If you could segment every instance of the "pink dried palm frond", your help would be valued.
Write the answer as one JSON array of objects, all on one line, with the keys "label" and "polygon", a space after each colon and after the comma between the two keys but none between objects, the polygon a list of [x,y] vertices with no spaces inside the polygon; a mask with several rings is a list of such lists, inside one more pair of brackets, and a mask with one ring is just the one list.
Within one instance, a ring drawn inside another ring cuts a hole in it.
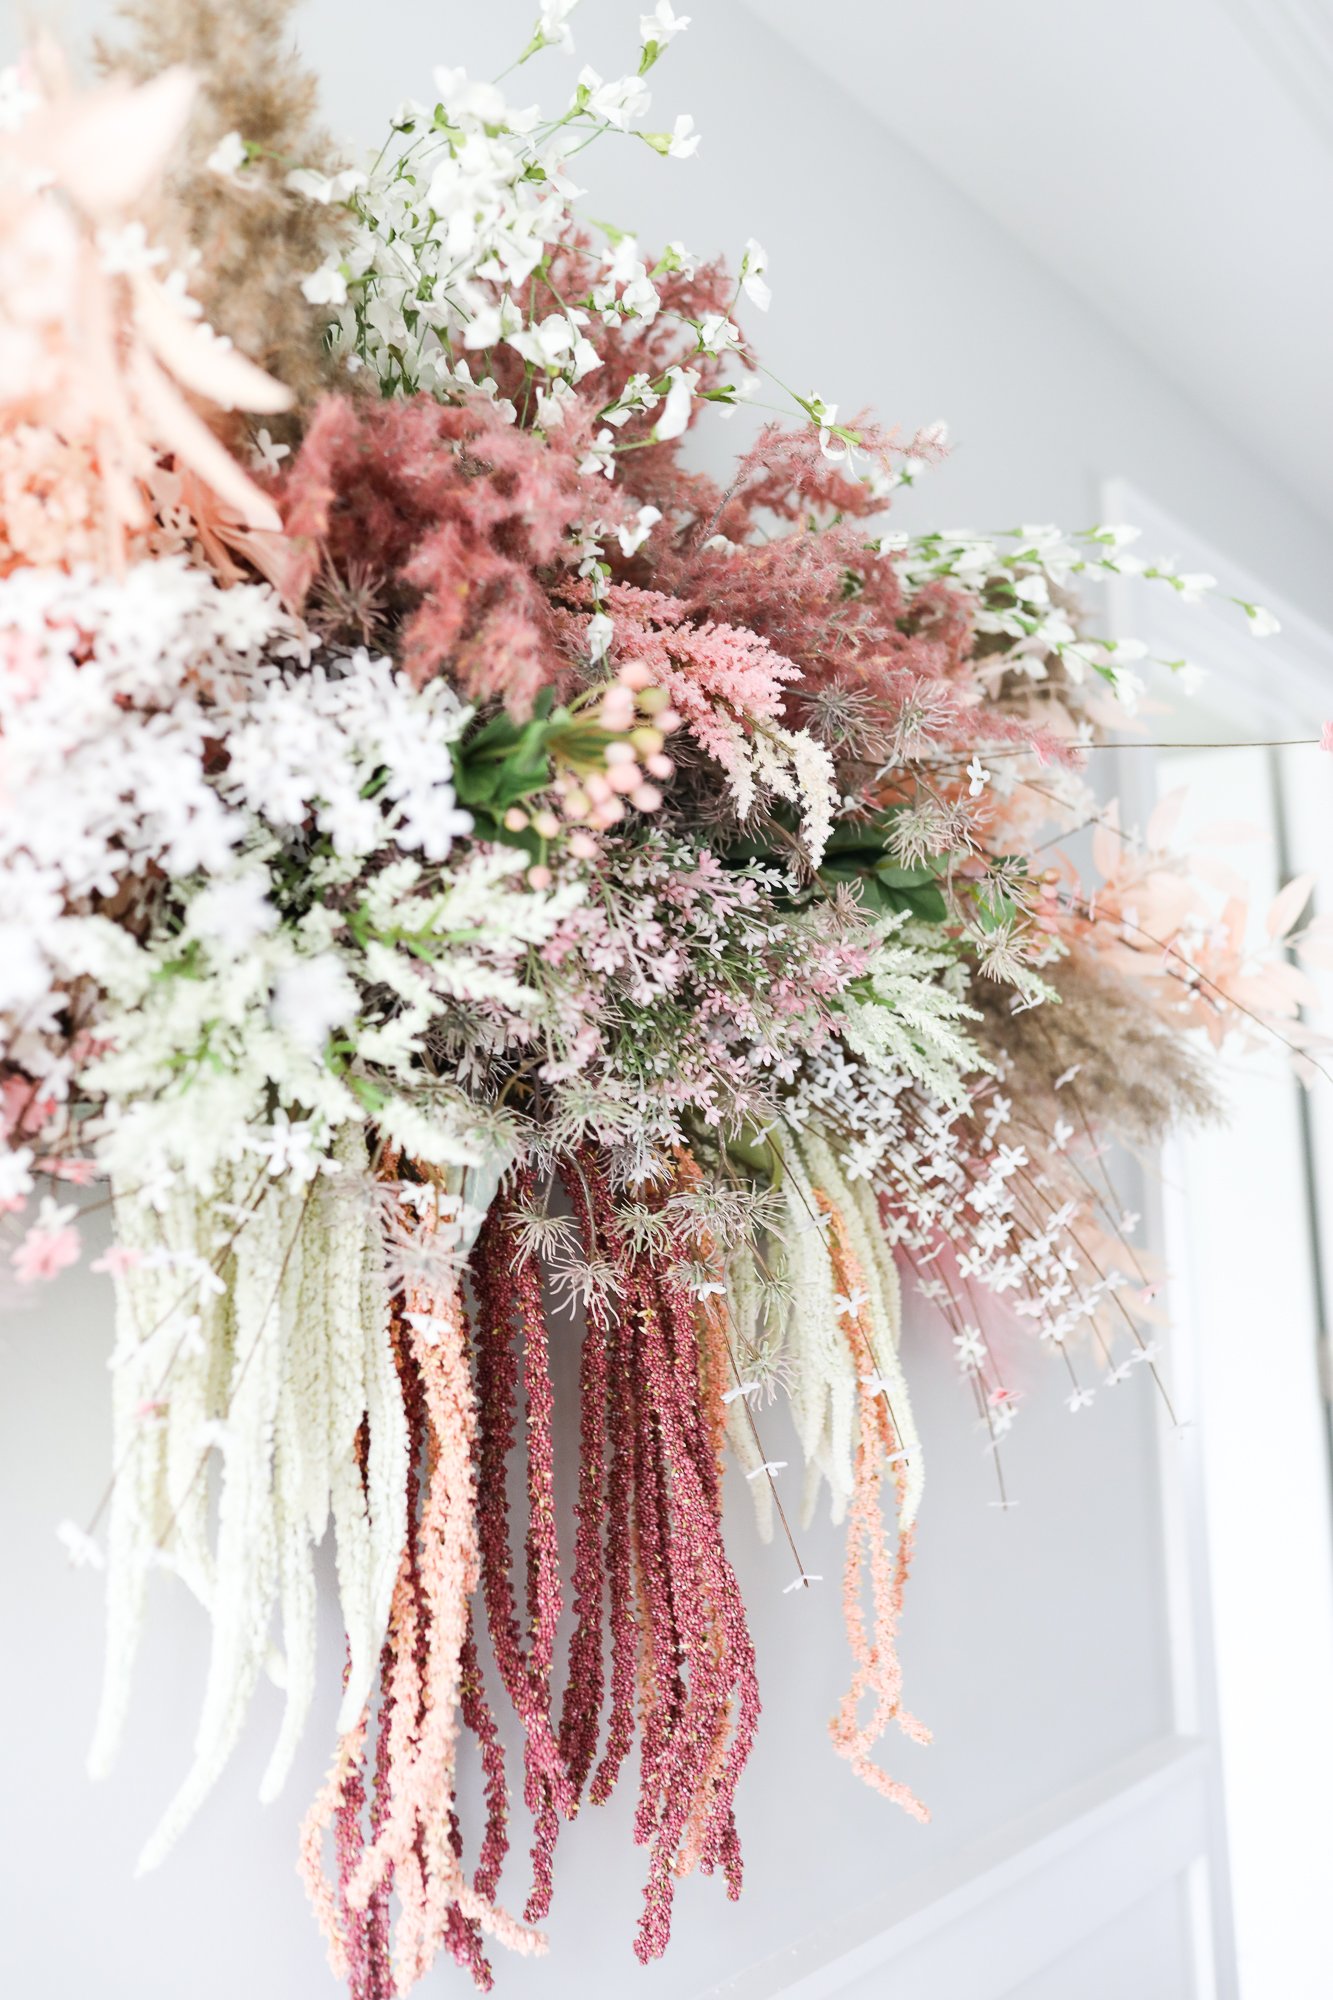
[{"label": "pink dried palm frond", "polygon": [[189,300],[164,276],[144,223],[190,111],[196,84],[187,72],[175,68],[138,87],[113,79],[85,92],[72,88],[55,45],[42,41],[25,64],[31,104],[15,128],[0,136],[0,459],[8,471],[22,452],[28,473],[19,490],[7,479],[0,528],[0,569],[30,558],[21,493],[41,490],[43,520],[68,519],[72,536],[61,558],[118,564],[152,524],[152,486],[169,460],[200,529],[220,545],[231,531],[277,531],[281,524],[274,506],[240,467],[196,406],[275,413],[288,407],[289,393],[191,315]]}]

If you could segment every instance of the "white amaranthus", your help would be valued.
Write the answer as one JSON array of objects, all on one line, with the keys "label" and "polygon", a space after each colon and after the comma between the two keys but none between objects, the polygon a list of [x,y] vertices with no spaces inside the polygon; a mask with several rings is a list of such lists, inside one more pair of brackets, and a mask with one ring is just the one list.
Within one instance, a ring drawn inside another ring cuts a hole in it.
[{"label": "white amaranthus", "polygon": [[[284,1719],[260,1789],[266,1799],[280,1790],[301,1733],[315,1684],[316,1592],[313,1553],[333,1520],[340,1601],[350,1657],[343,1716],[359,1715],[373,1684],[406,1528],[407,1429],[393,1358],[381,1246],[370,1216],[342,1199],[338,1174],[353,1170],[358,1133],[349,1127],[327,1169],[305,1180],[242,1165],[210,1199],[180,1186],[156,1208],[135,1194],[117,1198],[118,1223],[131,1257],[117,1279],[116,1466],[109,1545],[107,1679],[91,1760],[95,1773],[109,1768],[122,1731],[149,1570],[160,1565],[177,1570],[209,1609],[213,1627],[211,1655],[192,1767],[141,1856],[141,1869],[159,1863],[206,1796],[236,1745],[256,1683],[265,1669],[287,1691]],[[219,1465],[216,1533],[210,1544],[207,1473],[214,1453]],[[280,1615],[281,1648],[269,1639],[275,1611]]]}]

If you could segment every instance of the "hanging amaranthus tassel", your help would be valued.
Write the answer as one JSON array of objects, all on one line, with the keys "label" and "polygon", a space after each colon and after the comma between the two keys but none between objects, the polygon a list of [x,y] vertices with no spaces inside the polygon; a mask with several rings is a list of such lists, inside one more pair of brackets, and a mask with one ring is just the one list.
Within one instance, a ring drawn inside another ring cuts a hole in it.
[{"label": "hanging amaranthus tassel", "polygon": [[[402,1481],[407,1432],[390,1347],[379,1253],[363,1217],[347,1214],[336,1171],[299,1186],[244,1166],[208,1199],[177,1189],[160,1213],[137,1195],[116,1198],[121,1236],[137,1254],[117,1275],[116,1460],[110,1539],[108,1674],[91,1760],[96,1771],[109,1767],[122,1726],[148,1571],[158,1561],[176,1569],[209,1610],[214,1633],[192,1768],[140,1859],[146,1869],[161,1859],[207,1795],[239,1738],[252,1690],[265,1669],[288,1693],[282,1725],[260,1789],[266,1799],[278,1793],[290,1765],[315,1687],[315,1551],[332,1518],[350,1657],[342,1726],[355,1720],[373,1683],[405,1528]],[[344,1169],[364,1161],[363,1135],[349,1128],[335,1142],[335,1166]],[[221,1463],[215,1532],[210,1519],[208,1461],[215,1450]],[[282,1650],[267,1639],[274,1605],[282,1611]]]},{"label": "hanging amaranthus tassel", "polygon": [[[478,1315],[476,1354],[479,1409],[477,1459],[482,1586],[495,1658],[507,1692],[525,1731],[524,1798],[535,1825],[532,1855],[533,1883],[525,1914],[530,1922],[539,1921],[549,1909],[553,1883],[553,1853],[561,1819],[571,1817],[577,1803],[552,1721],[550,1685],[556,1635],[562,1607],[555,1511],[549,1340],[536,1260],[523,1258],[515,1271],[511,1221],[517,1202],[531,1194],[530,1176],[520,1173],[509,1196],[492,1205],[471,1260]],[[523,1377],[528,1409],[528,1528],[526,1540],[526,1606],[532,1641],[523,1647],[511,1576],[507,1461],[514,1439],[517,1369],[512,1346],[515,1308],[522,1339]]]},{"label": "hanging amaranthus tassel", "polygon": [[[741,1596],[722,1543],[720,1490],[713,1427],[704,1414],[696,1302],[641,1257],[628,1259],[604,1176],[589,1159],[584,1166],[599,1239],[615,1263],[628,1272],[617,1359],[608,1376],[629,1414],[629,1423],[613,1439],[610,1490],[623,1503],[627,1470],[633,1493],[633,1549],[638,1571],[642,1744],[635,1837],[652,1852],[635,1952],[645,1963],[667,1948],[675,1879],[692,1865],[725,1871],[730,1896],[739,1895],[741,1872],[734,1817],[734,1792],[752,1744],[760,1710],[753,1652]],[[612,1514],[613,1665],[623,1694],[632,1611],[622,1572],[627,1527]]]},{"label": "hanging amaranthus tassel", "polygon": [[[904,1520],[908,1490],[908,1447],[892,1402],[893,1383],[885,1376],[875,1337],[886,1329],[875,1318],[865,1272],[853,1249],[847,1219],[821,1188],[813,1196],[828,1225],[828,1241],[845,1336],[860,1379],[859,1433],[848,1517],[844,1574],[844,1615],[853,1664],[852,1681],[829,1727],[834,1746],[863,1781],[921,1821],[930,1815],[907,1785],[890,1777],[872,1760],[871,1751],[892,1721],[913,1741],[929,1742],[929,1731],[901,1706],[902,1676],[896,1648],[896,1634],[912,1552],[912,1528]],[[894,1477],[899,1511],[896,1551],[890,1551],[882,1514],[881,1492],[886,1476]],[[868,1634],[862,1598],[868,1572],[874,1619]],[[859,1704],[868,1697],[874,1703],[868,1721],[858,1721]]]},{"label": "hanging amaranthus tassel", "polygon": [[[399,1569],[381,1678],[381,1716],[372,1840],[355,1857],[342,1889],[341,1911],[318,1877],[318,1855],[324,1826],[357,1805],[355,1773],[366,1733],[361,1723],[340,1746],[334,1769],[312,1810],[303,1839],[303,1869],[329,1940],[331,1963],[344,1977],[355,1969],[355,1950],[348,1950],[358,1912],[370,1912],[369,1936],[381,1935],[375,1993],[405,1992],[423,1975],[442,1946],[471,1971],[478,1986],[489,1988],[492,1976],[481,1943],[483,1933],[524,1954],[544,1949],[545,1939],[500,1909],[493,1899],[506,1843],[503,1763],[481,1686],[468,1603],[479,1577],[474,1459],[476,1425],[463,1310],[456,1283],[442,1286],[420,1282],[409,1285],[395,1335],[413,1444],[409,1476],[409,1508],[413,1526]],[[488,1795],[488,1828],[480,1866],[472,1880],[464,1872],[454,1781],[460,1718],[480,1735]],[[378,1916],[392,1884],[401,1905],[391,1974]]]},{"label": "hanging amaranthus tassel", "polygon": [[[607,1404],[613,1321],[609,1300],[596,1290],[588,1301],[580,1368],[580,1463],[573,1584],[576,1620],[561,1716],[559,1739],[575,1807],[583,1795],[597,1753],[604,1688],[604,1617],[607,1582],[602,1543],[608,1417]],[[565,1174],[565,1185],[579,1217],[585,1255],[590,1266],[598,1262],[599,1250],[587,1176],[576,1162]]]}]

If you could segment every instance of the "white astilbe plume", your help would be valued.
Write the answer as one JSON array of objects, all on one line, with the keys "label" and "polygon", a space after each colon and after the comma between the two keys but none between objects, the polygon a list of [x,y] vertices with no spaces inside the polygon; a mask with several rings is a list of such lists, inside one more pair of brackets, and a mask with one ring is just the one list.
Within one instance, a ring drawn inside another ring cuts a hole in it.
[{"label": "white astilbe plume", "polygon": [[111,1357],[115,1478],[108,1534],[107,1622],[104,1685],[88,1764],[94,1777],[108,1774],[122,1736],[142,1629],[150,1571],[161,1563],[168,1543],[170,1566],[205,1605],[212,1601],[215,1573],[208,1533],[208,1484],[200,1466],[224,1391],[232,1345],[232,1301],[202,1246],[207,1241],[194,1192],[177,1187],[156,1208],[132,1198],[115,1200],[118,1248],[134,1266],[116,1277],[116,1344]]},{"label": "white astilbe plume", "polygon": [[806,731],[793,731],[770,724],[756,728],[751,744],[753,774],[768,792],[800,808],[802,838],[807,860],[812,868],[820,866],[833,826],[833,817],[838,797],[834,762],[828,749]]},{"label": "white astilbe plume", "polygon": [[[405,1532],[406,1427],[390,1343],[387,1290],[373,1217],[355,1228],[330,1176],[257,1178],[248,1161],[211,1202],[175,1192],[158,1215],[133,1196],[118,1201],[123,1237],[141,1257],[118,1277],[117,1478],[109,1543],[107,1683],[92,1758],[95,1770],[108,1769],[121,1732],[148,1571],[158,1562],[179,1570],[210,1611],[214,1636],[192,1767],[141,1857],[141,1869],[158,1864],[204,1799],[236,1745],[259,1674],[267,1668],[287,1693],[285,1716],[260,1789],[266,1799],[279,1791],[304,1725],[315,1682],[315,1547],[334,1520],[339,1592],[351,1659],[342,1715],[359,1715],[373,1683]],[[182,1271],[207,1298],[179,1339],[163,1310],[182,1290]],[[215,1545],[209,1550],[206,1457],[216,1448],[221,1458]],[[212,1299],[208,1261],[230,1283],[226,1298]],[[267,1637],[275,1605],[281,1614],[282,1650],[273,1651]],[[363,1480],[355,1442],[364,1421],[368,1440]],[[355,1152],[357,1135],[339,1142],[344,1153]]]}]

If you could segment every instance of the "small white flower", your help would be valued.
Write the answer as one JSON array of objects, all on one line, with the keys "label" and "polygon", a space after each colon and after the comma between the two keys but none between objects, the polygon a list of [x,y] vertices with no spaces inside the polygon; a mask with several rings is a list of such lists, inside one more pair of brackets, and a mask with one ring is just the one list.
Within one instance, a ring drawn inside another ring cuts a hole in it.
[{"label": "small white flower", "polygon": [[594,476],[601,474],[610,479],[614,477],[615,462],[614,458],[615,434],[611,428],[603,426],[578,466],[580,476]]},{"label": "small white flower", "polygon": [[547,315],[542,321],[519,329],[509,336],[509,344],[526,360],[550,373],[563,370],[578,338],[577,329],[566,314],[557,312]]},{"label": "small white flower", "polygon": [[209,884],[190,904],[186,926],[188,934],[218,943],[234,956],[240,956],[260,936],[274,929],[278,922],[278,913],[267,897],[267,878],[261,870],[253,869],[243,874]]},{"label": "small white flower", "polygon": [[1276,635],[1281,631],[1280,621],[1268,610],[1260,606],[1248,605],[1243,606],[1248,620],[1252,636],[1261,639]]},{"label": "small white flower", "polygon": [[674,366],[669,370],[669,386],[660,412],[655,423],[653,435],[658,442],[668,441],[681,435],[688,426],[694,390],[698,380],[698,372]]},{"label": "small white flower", "polygon": [[313,1180],[319,1171],[320,1157],[316,1152],[311,1124],[306,1120],[292,1121],[285,1111],[279,1111],[271,1126],[265,1131],[248,1142],[248,1148],[265,1158],[270,1176],[275,1179],[287,1175],[303,1184]]},{"label": "small white flower", "polygon": [[73,1522],[68,1520],[61,1523],[56,1530],[57,1538],[65,1548],[72,1564],[77,1567],[90,1567],[99,1570],[105,1568],[105,1558],[102,1550],[93,1538]]},{"label": "small white flower", "polygon": [[466,69],[437,66],[433,73],[433,80],[446,110],[453,119],[470,121],[484,125],[503,127],[509,121],[504,96],[495,84],[469,78]]},{"label": "small white flower", "polygon": [[284,184],[287,189],[323,206],[345,202],[351,194],[367,186],[367,175],[355,169],[345,169],[330,177],[312,169],[298,167],[287,174]]},{"label": "small white flower", "polygon": [[597,612],[590,617],[586,635],[589,658],[594,664],[605,657],[609,649],[614,633],[614,625],[612,619],[605,613]]},{"label": "small white flower", "polygon": [[563,53],[572,53],[574,46],[572,32],[567,21],[579,0],[542,0],[539,18],[534,38],[541,47],[558,47]]},{"label": "small white flower", "polygon": [[587,375],[603,366],[603,362],[594,345],[584,336],[580,335],[575,340],[571,360],[573,381],[577,383],[583,380]]},{"label": "small white flower", "polygon": [[965,1371],[974,1371],[982,1367],[986,1359],[986,1348],[979,1328],[975,1325],[968,1325],[952,1338],[959,1364]]},{"label": "small white flower", "polygon": [[576,400],[572,386],[562,377],[557,376],[537,389],[534,408],[535,427],[547,433],[561,426]]},{"label": "small white flower", "polygon": [[737,350],[742,346],[742,339],[739,329],[725,314],[707,314],[698,323],[698,335],[701,349],[708,354],[723,354]]},{"label": "small white flower", "polygon": [[109,275],[123,274],[128,275],[147,272],[165,260],[165,251],[151,245],[143,223],[135,221],[115,229],[107,227],[98,230],[96,239],[102,269]]},{"label": "small white flower", "polygon": [[634,526],[624,525],[617,530],[617,537],[622,553],[627,557],[634,556],[648,537],[652,528],[662,517],[661,511],[651,504],[639,508]]},{"label": "small white flower", "polygon": [[25,1147],[7,1148],[0,1155],[0,1212],[19,1208],[34,1186],[30,1170],[34,1156],[32,1150]]},{"label": "small white flower", "polygon": [[667,156],[673,158],[690,158],[696,153],[701,141],[702,134],[695,131],[693,117],[687,113],[681,113],[675,119],[667,149]]},{"label": "small white flower", "polygon": [[273,1020],[296,1044],[313,1053],[322,1048],[332,1030],[351,1022],[357,1011],[357,991],[342,965],[331,951],[298,961],[281,972],[278,978],[269,1010]]},{"label": "small white flower", "polygon": [[30,113],[37,108],[41,101],[37,94],[26,88],[18,67],[10,65],[0,69],[0,131],[12,132],[19,130]]},{"label": "small white flower", "polygon": [[676,17],[670,0],[659,0],[654,13],[641,15],[639,26],[640,38],[644,46],[665,47],[677,35],[690,27],[692,16]]},{"label": "small white flower", "polygon": [[338,266],[327,263],[301,281],[301,291],[310,304],[340,305],[346,303],[348,295],[345,276]]},{"label": "small white flower", "polygon": [[645,114],[651,102],[649,93],[638,76],[631,75],[612,81],[605,81],[593,68],[585,66],[578,78],[579,92],[589,112],[619,130],[626,131],[631,121]]},{"label": "small white flower", "polygon": [[238,131],[232,130],[221,140],[207,157],[206,165],[209,170],[225,179],[234,180],[238,171],[245,163],[248,156],[246,144]]},{"label": "small white flower", "polygon": [[993,774],[982,764],[979,755],[974,755],[966,767],[969,783],[969,795],[973,797],[981,796]]},{"label": "small white flower", "polygon": [[252,445],[251,458],[256,470],[269,475],[276,474],[283,459],[290,455],[290,446],[274,441],[267,427],[261,427],[255,436]]},{"label": "small white flower", "polygon": [[764,277],[768,267],[767,254],[757,240],[750,236],[747,240],[741,268],[741,287],[759,310],[768,312],[771,302],[771,290]]}]

